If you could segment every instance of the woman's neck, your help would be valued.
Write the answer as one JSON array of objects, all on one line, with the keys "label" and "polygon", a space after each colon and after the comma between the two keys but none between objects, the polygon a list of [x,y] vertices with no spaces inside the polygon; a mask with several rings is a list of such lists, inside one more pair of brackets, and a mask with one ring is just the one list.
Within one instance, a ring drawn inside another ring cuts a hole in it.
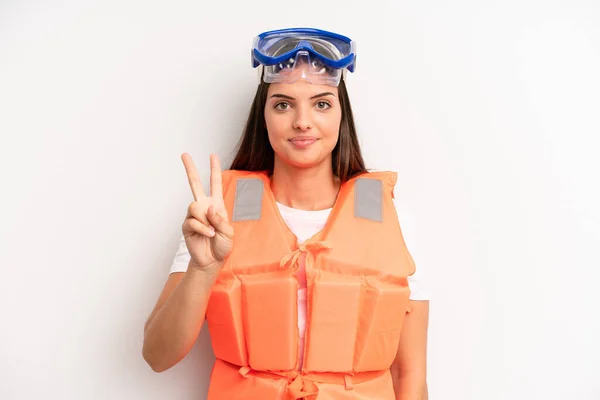
[{"label": "woman's neck", "polygon": [[278,163],[276,159],[274,170],[271,179],[271,187],[276,201],[286,206],[297,209],[306,210],[320,210],[331,208],[336,200],[340,185],[339,179],[333,175],[331,162],[324,162],[320,165],[312,168],[299,168]]}]

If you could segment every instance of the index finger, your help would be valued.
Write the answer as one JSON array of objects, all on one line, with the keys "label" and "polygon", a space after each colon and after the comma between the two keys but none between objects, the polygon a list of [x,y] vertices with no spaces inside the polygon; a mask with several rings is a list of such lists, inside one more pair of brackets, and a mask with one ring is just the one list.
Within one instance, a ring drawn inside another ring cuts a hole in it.
[{"label": "index finger", "polygon": [[211,154],[210,159],[211,172],[210,173],[210,193],[211,197],[215,197],[221,199],[223,198],[222,187],[222,173],[219,159],[216,154]]},{"label": "index finger", "polygon": [[181,157],[185,168],[188,179],[189,184],[195,201],[197,201],[201,198],[205,196],[199,176],[192,158],[189,154],[185,153]]}]

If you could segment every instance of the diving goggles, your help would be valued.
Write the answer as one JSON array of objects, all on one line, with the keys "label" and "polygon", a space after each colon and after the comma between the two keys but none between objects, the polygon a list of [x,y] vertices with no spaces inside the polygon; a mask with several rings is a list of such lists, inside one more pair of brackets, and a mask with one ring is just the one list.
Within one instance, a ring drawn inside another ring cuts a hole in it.
[{"label": "diving goggles", "polygon": [[270,83],[292,83],[299,79],[304,79],[311,83],[338,86],[346,70],[354,72],[356,60],[356,45],[351,39],[338,34],[317,29],[307,28],[293,28],[264,32],[257,36],[254,40],[252,50],[252,64],[253,68],[260,67],[259,72],[265,82]]}]

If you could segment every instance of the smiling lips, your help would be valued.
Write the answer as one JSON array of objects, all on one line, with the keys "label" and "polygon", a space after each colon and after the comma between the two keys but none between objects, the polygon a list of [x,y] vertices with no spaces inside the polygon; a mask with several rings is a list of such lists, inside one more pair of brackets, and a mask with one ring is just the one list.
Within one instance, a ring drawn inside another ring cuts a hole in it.
[{"label": "smiling lips", "polygon": [[317,141],[317,138],[313,137],[298,137],[289,140],[291,144],[298,148],[303,149],[308,147]]}]

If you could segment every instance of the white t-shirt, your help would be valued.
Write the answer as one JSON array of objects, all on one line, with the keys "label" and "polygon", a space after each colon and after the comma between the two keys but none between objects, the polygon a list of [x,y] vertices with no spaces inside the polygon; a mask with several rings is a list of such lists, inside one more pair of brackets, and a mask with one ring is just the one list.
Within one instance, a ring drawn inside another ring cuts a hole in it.
[{"label": "white t-shirt", "polygon": [[[277,203],[282,218],[300,242],[304,242],[318,232],[323,229],[329,216],[331,209],[312,211],[294,209],[281,204]],[[422,273],[416,257],[411,251],[410,245],[411,241],[411,221],[410,216],[403,208],[398,206],[398,202],[394,201],[401,227],[405,243],[415,262],[416,268],[415,273],[408,277],[408,284],[411,291],[410,300],[429,300],[429,295],[422,279]],[[303,360],[304,342],[304,337],[306,325],[306,280],[302,262],[298,272],[300,286],[298,293],[298,317],[299,341],[299,359]],[[177,253],[171,266],[170,273],[186,271],[190,260],[190,256],[182,235]]]}]

